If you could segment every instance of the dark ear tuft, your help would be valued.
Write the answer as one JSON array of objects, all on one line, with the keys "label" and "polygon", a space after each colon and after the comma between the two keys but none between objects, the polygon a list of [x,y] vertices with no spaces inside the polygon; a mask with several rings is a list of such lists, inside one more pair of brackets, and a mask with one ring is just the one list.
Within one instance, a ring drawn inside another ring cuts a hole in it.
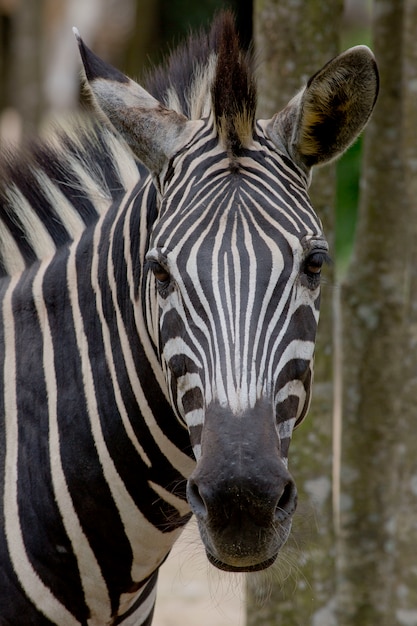
[{"label": "dark ear tuft", "polygon": [[81,38],[78,30],[74,28],[73,31],[78,43],[81,57],[87,79],[90,82],[96,79],[101,78],[121,83],[126,83],[130,80],[125,75],[115,68],[104,62],[87,47]]}]

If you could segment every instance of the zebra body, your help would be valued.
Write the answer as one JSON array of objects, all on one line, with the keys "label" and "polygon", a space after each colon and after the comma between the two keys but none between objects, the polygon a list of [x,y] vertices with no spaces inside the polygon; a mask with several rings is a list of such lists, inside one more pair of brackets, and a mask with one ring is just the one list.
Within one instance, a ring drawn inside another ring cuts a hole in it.
[{"label": "zebra body", "polygon": [[[1,484],[0,516],[0,624],[151,624],[158,569],[193,511],[196,515],[209,560],[223,570],[240,571],[260,570],[272,564],[289,533],[296,504],[296,488],[286,465],[292,429],[306,414],[310,396],[314,342],[318,318],[320,270],[328,248],[307,194],[311,166],[333,158],[357,136],[369,117],[377,93],[377,77],[372,54],[362,46],[340,56],[319,72],[282,113],[267,121],[254,122],[256,94],[248,60],[239,50],[230,15],[219,16],[209,36],[191,42],[168,66],[168,79],[156,73],[147,91],[95,57],[80,40],[81,54],[94,102],[122,137],[107,126],[56,137],[56,145],[36,150],[24,181],[9,167],[3,188],[0,233],[2,259],[0,351],[3,355],[0,438]],[[325,114],[330,104],[341,103],[329,124]]]},{"label": "zebra body", "polygon": [[[80,240],[25,272],[3,282],[2,293],[4,329],[2,340],[5,373],[10,369],[16,371],[15,378],[4,375],[6,428],[3,449],[7,451],[5,461],[4,526],[10,559],[2,573],[11,584],[1,584],[0,616],[19,624],[22,605],[11,600],[17,577],[35,607],[40,606],[47,617],[56,616],[59,624],[108,623],[111,616],[126,613],[131,600],[127,592],[123,603],[123,591],[141,586],[166,556],[184,523],[189,519],[189,508],[185,500],[185,479],[194,467],[186,432],[171,411],[163,378],[153,381],[147,373],[158,367],[154,349],[141,332],[140,345],[134,346],[134,337],[123,337],[117,328],[122,316],[132,316],[135,325],[143,329],[132,268],[129,273],[131,298],[122,311],[118,305],[114,274],[106,266],[112,251],[109,245],[117,219],[121,226],[130,221],[139,251],[147,245],[147,204],[153,202],[153,190],[139,182],[123,203],[115,202],[94,228],[85,230]],[[36,571],[42,570],[42,560],[55,562],[44,582],[37,578]],[[31,502],[32,514],[24,514],[9,503]],[[33,382],[18,399],[18,378]],[[65,452],[60,449],[60,440],[66,431],[72,442]],[[24,327],[13,324],[21,311],[26,311]],[[82,510],[95,523],[86,532]],[[22,363],[16,363],[16,353],[23,353],[31,344]],[[94,332],[86,334],[83,326],[90,323],[92,314]],[[99,268],[97,250],[101,246],[106,247]],[[45,477],[40,480],[33,466],[44,468]],[[18,481],[8,473],[18,468]],[[15,524],[21,514],[25,527]],[[90,589],[83,583],[93,575]],[[42,527],[33,533],[37,518]],[[135,417],[132,424],[125,405]],[[55,529],[52,544],[50,538],[50,527]],[[124,474],[127,468],[131,473],[131,482]],[[38,615],[33,623],[44,623]],[[43,511],[48,515],[48,525],[43,518]],[[82,557],[75,563],[73,553]],[[15,431],[20,420],[21,434]],[[28,608],[27,620],[33,619]],[[6,328],[7,318],[13,323]]]}]

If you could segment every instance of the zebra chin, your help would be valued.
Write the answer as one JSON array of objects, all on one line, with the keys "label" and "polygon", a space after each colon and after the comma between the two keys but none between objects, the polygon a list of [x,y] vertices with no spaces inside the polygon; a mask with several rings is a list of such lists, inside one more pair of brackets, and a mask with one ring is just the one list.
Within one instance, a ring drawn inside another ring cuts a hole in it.
[{"label": "zebra chin", "polygon": [[281,455],[280,442],[275,425],[274,414],[269,403],[260,403],[253,409],[249,409],[239,416],[233,415],[224,408],[217,405],[209,407],[206,413],[202,434],[202,455],[187,483],[187,499],[197,520],[200,533],[209,561],[219,569],[231,572],[248,572],[262,570],[272,565],[289,535],[297,502],[297,492],[295,484]]},{"label": "zebra chin", "polygon": [[278,553],[274,556],[266,560],[259,563],[244,565],[246,564],[241,564],[235,565],[228,563],[226,563],[213,556],[208,552],[206,552],[206,556],[211,564],[220,570],[232,573],[249,573],[264,570],[272,566],[276,559],[278,555]]},{"label": "zebra chin", "polygon": [[[214,540],[208,538],[206,528],[201,533],[202,537],[205,536],[206,555],[208,560],[212,565],[221,570],[233,573],[249,573],[264,570],[273,565],[277,558],[280,550],[285,543],[290,533],[291,527],[291,519],[285,528],[282,525],[278,533],[273,532],[268,541],[265,536],[262,547],[259,544],[259,536],[265,533],[254,530],[252,534],[253,539],[249,545],[243,546],[235,541],[224,544],[223,539],[218,537]],[[239,536],[239,528],[234,531],[235,537]],[[214,548],[214,541],[216,542],[218,548]],[[209,549],[206,544],[210,544]]]}]

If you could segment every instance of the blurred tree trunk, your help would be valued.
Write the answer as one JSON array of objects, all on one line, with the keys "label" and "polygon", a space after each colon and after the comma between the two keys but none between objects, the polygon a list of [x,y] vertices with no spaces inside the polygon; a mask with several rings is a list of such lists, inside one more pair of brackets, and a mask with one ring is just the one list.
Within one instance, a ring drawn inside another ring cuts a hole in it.
[{"label": "blurred tree trunk", "polygon": [[[332,410],[333,406],[332,319],[332,279],[330,267],[322,291],[321,315],[316,348],[315,379],[312,404],[308,418],[295,434],[290,448],[289,465],[299,491],[299,503],[289,544],[272,573],[258,574],[248,577],[248,626],[292,625],[335,626],[335,563],[332,506]],[[260,117],[268,117],[285,106],[306,80],[339,51],[339,30],[343,6],[342,0],[256,0],[254,7],[254,29],[256,49],[260,59],[259,91],[260,97]],[[331,165],[315,172],[310,192],[313,205],[322,220],[331,249],[333,248],[333,209],[335,198],[335,167]],[[271,579],[275,579],[269,600],[265,601],[263,597]]]},{"label": "blurred tree trunk", "polygon": [[341,484],[340,607],[338,625],[343,626],[368,626],[417,625],[417,527],[416,520],[417,498],[417,348],[417,280],[415,266],[417,255],[417,40],[417,8],[414,0],[374,0],[373,40],[381,76],[380,98],[366,136],[364,157],[362,195],[354,254],[342,293],[343,349],[343,436]]},{"label": "blurred tree trunk", "polygon": [[404,89],[403,148],[405,172],[405,189],[408,207],[404,217],[398,216],[397,219],[407,221],[406,244],[403,250],[400,240],[396,253],[400,255],[402,249],[407,255],[406,279],[406,315],[405,328],[406,332],[404,350],[397,364],[399,369],[403,368],[402,385],[396,390],[402,397],[401,413],[395,419],[400,421],[401,437],[400,462],[397,487],[400,498],[397,511],[396,538],[395,550],[397,579],[396,619],[399,624],[417,626],[417,559],[416,555],[417,537],[417,439],[416,435],[417,425],[417,276],[415,269],[417,254],[417,53],[417,5],[415,0],[406,0],[404,15],[403,78]]},{"label": "blurred tree trunk", "polygon": [[43,4],[42,0],[19,0],[17,8],[12,17],[11,50],[9,80],[10,103],[19,113],[23,121],[25,133],[34,131],[40,119],[43,108],[42,71],[42,32]]},{"label": "blurred tree trunk", "polygon": [[2,9],[0,4],[0,86],[2,87],[0,90],[0,113],[5,106],[6,102],[5,94],[3,87],[5,83],[6,71],[6,44],[7,38],[6,27],[7,29],[6,21],[6,17],[3,13]]}]

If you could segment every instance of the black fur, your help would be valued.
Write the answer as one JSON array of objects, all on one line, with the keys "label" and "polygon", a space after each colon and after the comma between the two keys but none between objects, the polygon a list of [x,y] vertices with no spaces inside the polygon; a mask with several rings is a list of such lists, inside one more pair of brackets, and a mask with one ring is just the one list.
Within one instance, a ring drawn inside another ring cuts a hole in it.
[{"label": "black fur", "polygon": [[91,51],[77,35],[77,39],[81,57],[83,61],[86,77],[90,82],[97,78],[102,78],[122,83],[128,82],[127,77],[121,72],[115,68],[105,63]]}]

